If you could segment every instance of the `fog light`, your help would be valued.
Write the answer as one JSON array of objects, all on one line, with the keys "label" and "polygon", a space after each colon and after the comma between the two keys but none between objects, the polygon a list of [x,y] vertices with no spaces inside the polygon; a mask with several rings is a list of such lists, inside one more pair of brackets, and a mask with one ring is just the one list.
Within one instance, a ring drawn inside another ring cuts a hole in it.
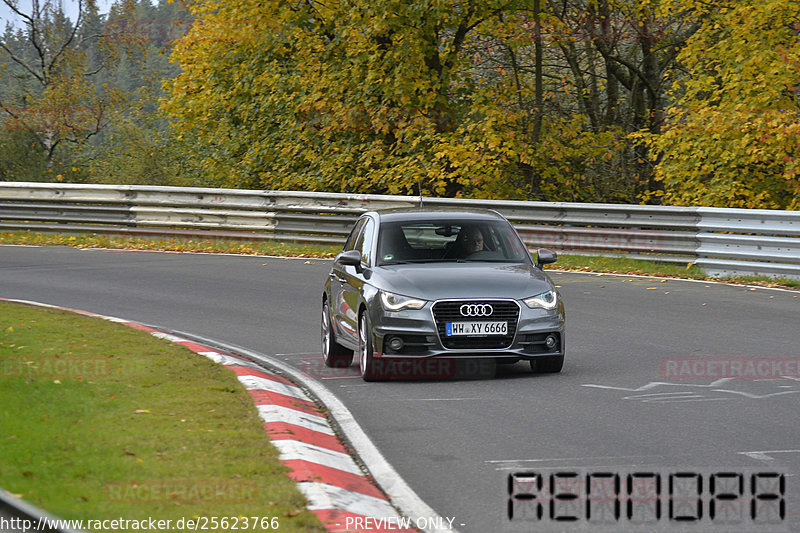
[{"label": "fog light", "polygon": [[395,352],[399,352],[403,348],[404,344],[403,340],[399,337],[391,337],[388,342],[388,347],[391,351]]},{"label": "fog light", "polygon": [[547,348],[552,350],[557,345],[558,341],[556,336],[552,334],[551,334],[547,336],[545,340],[545,344]]}]

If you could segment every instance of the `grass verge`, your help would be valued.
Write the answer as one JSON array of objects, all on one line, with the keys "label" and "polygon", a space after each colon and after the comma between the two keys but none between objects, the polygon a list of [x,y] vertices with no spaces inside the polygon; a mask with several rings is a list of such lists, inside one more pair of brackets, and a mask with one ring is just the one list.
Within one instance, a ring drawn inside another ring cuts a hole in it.
[{"label": "grass verge", "polygon": [[620,257],[608,257],[559,254],[558,262],[552,265],[552,269],[579,271],[603,272],[614,273],[687,278],[688,279],[707,279],[705,275],[700,268],[693,264],[680,264],[664,263]]},{"label": "grass verge", "polygon": [[[342,249],[337,246],[327,246],[274,241],[245,242],[241,241],[206,239],[156,239],[134,238],[121,236],[44,234],[20,231],[0,233],[0,244],[14,244],[44,246],[51,245],[66,245],[81,248],[101,248],[206,253],[224,253],[294,257],[332,258]],[[703,273],[701,269],[693,264],[673,264],[619,257],[608,257],[560,254],[557,263],[549,268],[561,270],[584,271],[671,277],[719,281],[732,283],[800,289],[800,280],[778,279],[760,276],[746,276],[719,278],[712,278]]]},{"label": "grass verge", "polygon": [[778,279],[761,276],[741,276],[718,278],[711,278],[693,263],[685,264],[675,264],[618,257],[608,257],[562,254],[551,268],[560,270],[600,272],[637,275],[718,281],[739,284],[755,285],[769,287],[779,287],[795,289],[800,289],[800,280],[795,280],[782,278]]},{"label": "grass verge", "polygon": [[331,246],[272,241],[243,241],[216,239],[185,239],[181,238],[167,239],[143,238],[119,236],[93,235],[89,234],[72,235],[20,232],[0,232],[0,244],[11,244],[41,246],[63,245],[84,248],[128,249],[139,250],[166,251],[201,253],[225,253],[253,255],[329,258],[333,257],[341,250],[341,246]]},{"label": "grass verge", "polygon": [[176,521],[196,517],[249,517],[251,530],[253,517],[276,518],[281,531],[324,532],[316,516],[305,509],[305,500],[281,464],[248,393],[229,370],[179,346],[125,326],[64,311],[0,302],[0,484],[8,491],[65,519],[99,520],[124,518],[131,520],[173,520],[170,530],[177,531]]}]

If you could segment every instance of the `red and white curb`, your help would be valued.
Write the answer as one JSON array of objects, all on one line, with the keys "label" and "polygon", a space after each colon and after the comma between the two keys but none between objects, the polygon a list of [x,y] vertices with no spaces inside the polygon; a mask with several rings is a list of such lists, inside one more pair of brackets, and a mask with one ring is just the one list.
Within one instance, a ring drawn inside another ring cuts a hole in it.
[{"label": "red and white curb", "polygon": [[279,452],[279,460],[292,471],[288,472],[308,501],[308,509],[317,516],[330,533],[357,533],[419,532],[414,521],[401,516],[386,496],[356,462],[312,399],[304,390],[285,378],[265,371],[254,364],[233,354],[135,322],[84,311],[24,300],[0,298],[0,300],[74,312],[82,315],[104,319],[147,332],[155,336],[183,346],[232,370],[249,393],[264,423],[264,429]]}]

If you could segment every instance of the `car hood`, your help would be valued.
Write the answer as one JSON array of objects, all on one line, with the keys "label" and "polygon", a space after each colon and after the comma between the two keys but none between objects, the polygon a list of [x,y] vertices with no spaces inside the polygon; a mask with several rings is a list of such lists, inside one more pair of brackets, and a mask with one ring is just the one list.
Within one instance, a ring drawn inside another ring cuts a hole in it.
[{"label": "car hood", "polygon": [[475,262],[473,263],[433,263],[394,265],[374,268],[372,283],[378,288],[404,295],[429,300],[453,298],[506,298],[521,299],[553,289],[553,285],[544,273],[531,264],[520,264]]}]

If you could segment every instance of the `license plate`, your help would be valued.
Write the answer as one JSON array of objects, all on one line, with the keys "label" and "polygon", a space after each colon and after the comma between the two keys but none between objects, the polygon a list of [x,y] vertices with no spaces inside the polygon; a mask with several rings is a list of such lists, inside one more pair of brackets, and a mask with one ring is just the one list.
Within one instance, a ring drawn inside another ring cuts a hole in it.
[{"label": "license plate", "polygon": [[499,321],[483,321],[481,322],[446,322],[446,336],[464,336],[507,335],[508,323]]}]

